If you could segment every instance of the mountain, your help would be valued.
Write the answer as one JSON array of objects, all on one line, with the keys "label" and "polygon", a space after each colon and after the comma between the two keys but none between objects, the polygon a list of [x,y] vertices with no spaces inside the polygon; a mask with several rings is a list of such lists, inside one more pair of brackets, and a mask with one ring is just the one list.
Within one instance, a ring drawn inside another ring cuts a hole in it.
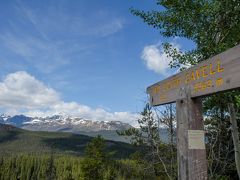
[{"label": "mountain", "polygon": [[[89,136],[94,137],[100,135],[105,139],[109,140],[125,142],[130,143],[130,138],[128,137],[119,136],[116,132],[116,130],[125,130],[133,127],[129,124],[118,121],[93,121],[78,117],[74,117],[59,115],[50,116],[46,117],[28,117],[23,115],[19,115],[11,116],[4,114],[0,115],[0,123],[12,125],[26,130],[37,131],[61,132],[70,132],[76,134],[80,134]],[[165,142],[168,142],[168,134],[167,129],[162,128],[159,130],[161,139]]]},{"label": "mountain", "polygon": [[19,115],[11,116],[4,114],[0,115],[0,123],[13,125],[20,128],[33,131],[39,131],[66,132],[70,132],[78,134],[82,134],[90,136],[94,136],[101,135],[106,139],[118,141],[129,142],[129,139],[119,136],[116,132],[116,130],[125,130],[132,127],[131,125],[118,121],[95,121],[89,120],[79,117],[74,117],[59,115],[50,116],[46,117],[28,117],[23,115]]},{"label": "mountain", "polygon": [[23,115],[18,115],[12,116],[14,117],[4,115],[3,119],[5,119],[5,122],[10,122],[10,124],[17,126],[22,126],[23,123],[31,120],[31,118],[29,117],[27,117]]},{"label": "mountain", "polygon": [[[93,138],[88,136],[77,134],[62,132],[54,132],[34,131],[30,131],[18,128],[11,125],[4,124],[0,124],[0,155],[17,154],[28,153],[35,154],[48,153],[67,154],[80,155],[80,156],[84,154],[84,150],[88,142]],[[131,145],[127,143],[106,140],[107,151],[115,151],[115,158],[123,158],[128,157],[132,153],[136,151],[136,148]]]},{"label": "mountain", "polygon": [[0,117],[0,122],[7,124],[16,125],[14,126],[20,127],[24,129],[34,130],[55,131],[72,131],[70,132],[79,131],[91,131],[110,130],[123,130],[132,127],[131,125],[118,121],[95,121],[89,120],[79,117],[74,117],[58,115],[43,117],[29,117],[22,115],[9,116],[3,113]]}]

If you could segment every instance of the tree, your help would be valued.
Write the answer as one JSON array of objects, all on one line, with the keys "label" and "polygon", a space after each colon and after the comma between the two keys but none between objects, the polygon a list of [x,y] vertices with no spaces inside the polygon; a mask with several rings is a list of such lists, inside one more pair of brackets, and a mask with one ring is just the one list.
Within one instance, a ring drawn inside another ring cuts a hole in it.
[{"label": "tree", "polygon": [[52,180],[55,179],[56,175],[56,169],[54,165],[54,155],[52,154],[51,153],[50,157],[48,157],[46,165],[47,166],[46,173],[46,177],[48,180]]},{"label": "tree", "polygon": [[[110,174],[109,173],[111,174],[110,170],[108,167],[110,161],[109,160],[109,154],[105,152],[105,141],[102,137],[98,135],[97,137],[93,138],[93,140],[86,146],[85,153],[85,157],[83,161],[82,168],[83,175],[84,179],[89,180],[93,180],[98,179],[100,180],[104,178],[104,169],[106,169],[109,171],[106,173]],[[108,175],[108,179],[111,179],[111,175]]]},{"label": "tree", "polygon": [[229,102],[228,107],[230,114],[230,121],[232,125],[232,136],[235,149],[234,150],[235,154],[235,158],[237,170],[240,177],[240,143],[238,129],[237,123],[236,118],[237,120],[234,104]]},{"label": "tree", "polygon": [[[205,101],[203,106],[205,110],[205,128],[207,132],[206,135],[207,139],[207,147],[208,161],[209,179],[216,179],[217,176],[222,175],[227,175],[231,173],[233,168],[235,169],[234,165],[233,144],[229,139],[231,139],[230,124],[229,117],[227,113],[227,102],[223,100],[225,95],[221,93],[217,96],[208,97],[209,99]],[[223,96],[223,99],[219,98]],[[217,106],[214,104],[218,104]],[[235,173],[236,175],[236,170]]]},{"label": "tree", "polygon": [[[212,0],[208,1],[202,0],[193,0],[195,1],[188,0],[184,1],[174,0],[157,0],[157,4],[163,7],[161,11],[147,11],[137,10],[132,8],[131,11],[134,15],[138,16],[144,20],[149,25],[158,29],[161,35],[165,37],[174,37],[176,36],[192,40],[196,44],[196,48],[186,52],[182,52],[177,49],[170,43],[163,43],[164,50],[172,60],[169,65],[172,67],[178,67],[183,68],[187,65],[193,65],[198,63],[240,43],[240,33],[238,32],[240,27],[240,2],[235,0]],[[219,99],[216,101],[224,101],[229,100],[232,96],[237,97],[234,99],[239,99],[236,93],[230,93],[220,96],[222,97],[214,96],[214,99]],[[236,138],[239,134],[237,128],[232,128],[232,136]],[[237,116],[234,116],[234,113],[230,113],[231,121],[237,123]],[[234,143],[235,153],[237,153],[239,145],[238,143]],[[211,103],[211,97],[204,100],[206,105],[207,104]],[[208,108],[213,109],[219,105],[215,103],[215,104]],[[239,159],[235,159],[236,162],[240,161],[239,156],[234,155]],[[240,167],[239,163],[236,163],[238,170]],[[234,109],[228,109],[234,112]],[[233,107],[230,104],[229,107]]]},{"label": "tree", "polygon": [[155,177],[162,177],[170,179],[174,179],[176,175],[176,173],[172,171],[173,167],[171,163],[172,157],[171,151],[168,150],[170,150],[168,144],[163,143],[159,134],[159,123],[158,118],[154,115],[156,115],[153,111],[151,106],[147,103],[143,110],[140,114],[141,116],[138,120],[139,127],[138,129],[134,128],[130,128],[130,129],[119,132],[118,130],[118,135],[129,136],[131,137],[131,143],[138,146],[142,147],[143,151],[145,151],[141,154],[144,154],[142,158],[143,158],[144,162],[147,162],[148,167],[144,168],[146,169],[144,170],[151,171],[157,176]]},{"label": "tree", "polygon": [[148,24],[153,27],[158,29],[161,35],[165,37],[174,37],[176,36],[186,38],[191,40],[196,44],[196,48],[184,53],[177,52],[176,49],[172,49],[171,44],[165,42],[164,47],[169,56],[173,57],[173,61],[169,64],[173,67],[178,67],[184,64],[190,64],[192,65],[206,59],[240,43],[240,34],[238,33],[240,26],[240,5],[239,1],[231,0],[209,0],[211,1],[199,0],[194,1],[188,0],[184,1],[174,0],[157,0],[157,4],[165,9],[161,11],[150,11],[146,12],[139,10],[131,9],[131,12],[135,15],[140,17]]},{"label": "tree", "polygon": [[171,159],[170,168],[171,166],[170,170],[171,174],[176,174],[176,135],[176,109],[174,105],[173,104],[169,104],[164,106],[164,109],[156,107],[154,107],[155,113],[158,119],[159,124],[158,127],[160,130],[160,125],[164,126],[164,128],[166,128],[168,132],[168,146],[170,154]]}]

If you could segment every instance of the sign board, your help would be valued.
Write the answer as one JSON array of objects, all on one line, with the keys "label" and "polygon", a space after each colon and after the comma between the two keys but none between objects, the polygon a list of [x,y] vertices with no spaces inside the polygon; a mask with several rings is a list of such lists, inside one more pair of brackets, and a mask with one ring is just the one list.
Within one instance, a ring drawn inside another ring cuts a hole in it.
[{"label": "sign board", "polygon": [[188,130],[188,148],[191,149],[205,149],[204,133],[204,131],[202,130]]},{"label": "sign board", "polygon": [[150,102],[153,106],[175,102],[177,99],[181,99],[187,87],[190,88],[190,97],[196,97],[205,96],[211,94],[240,87],[240,44],[224,52],[213,57],[198,64],[186,70],[168,78],[153,85],[147,88],[147,92],[150,96]]}]

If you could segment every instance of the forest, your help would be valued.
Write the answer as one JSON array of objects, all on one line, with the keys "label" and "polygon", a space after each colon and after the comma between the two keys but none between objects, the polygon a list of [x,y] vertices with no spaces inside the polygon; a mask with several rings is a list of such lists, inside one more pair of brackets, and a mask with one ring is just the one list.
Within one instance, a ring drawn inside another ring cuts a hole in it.
[{"label": "forest", "polygon": [[94,138],[86,145],[85,150],[84,156],[70,155],[65,154],[49,153],[17,153],[7,156],[2,154],[0,157],[0,180],[11,179],[23,179],[27,180],[38,179],[47,179],[51,180],[56,179],[64,180],[85,179],[93,180],[98,179],[104,179],[108,180],[115,179],[162,179],[167,179],[164,172],[159,171],[159,175],[156,176],[153,171],[143,171],[147,166],[147,162],[141,160],[139,151],[130,155],[129,158],[116,158],[114,151],[110,151],[106,147],[106,141],[101,137],[99,136]]}]

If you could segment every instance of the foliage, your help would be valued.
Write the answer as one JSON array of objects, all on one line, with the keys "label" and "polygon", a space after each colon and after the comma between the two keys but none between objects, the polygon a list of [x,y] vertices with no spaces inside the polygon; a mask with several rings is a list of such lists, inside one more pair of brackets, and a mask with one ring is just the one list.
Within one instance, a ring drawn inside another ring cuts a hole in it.
[{"label": "foliage", "polygon": [[[138,180],[154,179],[158,179],[152,173],[147,171],[142,171],[146,166],[145,164],[137,162],[136,160],[127,159],[117,160],[112,160],[112,164],[105,165],[105,168],[101,170],[102,175],[97,177],[94,173],[89,176],[89,178],[86,178],[86,174],[82,168],[85,162],[84,158],[76,156],[50,154],[41,155],[21,154],[22,155],[0,156],[0,180],[18,179],[31,180],[37,179],[40,180],[44,180],[48,179],[55,180],[84,180],[88,179],[109,180],[123,180],[127,179],[131,180],[140,179]],[[52,164],[52,168],[49,168],[49,164],[53,163]]]},{"label": "foliage", "polygon": [[174,144],[165,144],[161,139],[159,131],[159,121],[156,117],[156,111],[155,114],[149,104],[146,105],[141,113],[141,118],[138,119],[139,129],[134,129],[132,128],[124,131],[118,132],[120,135],[129,136],[133,139],[131,139],[132,144],[137,145],[141,147],[141,152],[137,152],[131,155],[132,158],[140,164],[145,167],[144,170],[152,173],[156,177],[160,177],[163,179],[172,179],[176,178],[176,148]]},{"label": "foliage", "polygon": [[140,112],[141,118],[138,119],[139,129],[133,128],[131,128],[127,130],[122,131],[118,131],[119,136],[120,135],[127,136],[131,136],[131,143],[135,145],[141,145],[150,146],[154,144],[155,143],[160,141],[160,137],[159,136],[157,123],[153,116],[153,113],[149,104],[146,104],[146,105],[141,113]]},{"label": "foliage", "polygon": [[[227,104],[229,100],[225,98],[226,94],[221,93],[216,96],[208,97],[208,99],[204,101],[205,115],[206,113],[205,124],[205,128],[207,132],[206,134],[207,142],[208,165],[209,173],[209,177],[213,179],[217,176],[227,176],[231,179],[237,178],[236,174],[237,176],[234,155],[234,148],[231,135],[231,125],[229,119],[229,115],[227,107]],[[239,114],[238,115],[238,124],[240,123]],[[234,104],[238,107],[238,102]],[[237,102],[237,99],[232,100]],[[239,96],[233,96],[234,98]]]},{"label": "foliage", "polygon": [[[4,125],[1,125],[0,130],[0,180],[15,179],[54,179],[64,180],[93,179],[102,179],[106,180],[117,179],[157,179],[156,175],[151,171],[146,171],[145,169],[149,163],[143,161],[140,163],[135,159],[123,159],[119,160],[119,157],[123,157],[127,158],[131,152],[136,152],[137,148],[129,144],[111,141],[104,141],[101,137],[91,138],[86,136],[76,135],[76,136],[69,133],[34,132],[27,131],[12,127],[9,128]],[[48,144],[49,138],[55,144]],[[78,150],[82,152],[78,153],[72,153]],[[74,151],[69,151],[72,147]],[[59,147],[61,151],[57,151]],[[117,152],[121,155],[116,155]],[[143,148],[139,148],[140,151]]]},{"label": "foliage", "polygon": [[145,12],[141,10],[131,9],[131,12],[135,15],[140,17],[151,26],[158,29],[161,34],[166,37],[177,37],[175,36],[186,38],[191,40],[196,44],[196,48],[185,53],[179,53],[170,43],[165,43],[165,49],[169,56],[173,57],[173,61],[169,64],[174,67],[191,64],[191,65],[217,54],[240,43],[240,34],[238,33],[240,26],[240,6],[239,1],[233,0],[212,0],[208,1],[202,0],[191,1],[167,0],[157,0],[157,4],[163,7],[163,11],[149,11]]},{"label": "foliage", "polygon": [[82,160],[83,159],[69,156],[64,156],[42,155],[31,155],[24,154],[20,155],[14,155],[7,157],[1,157],[1,161],[2,163],[0,167],[0,180],[11,179],[24,179],[28,180],[33,179],[44,179],[42,180],[51,179],[60,179],[58,180],[64,179],[68,180],[75,179],[79,179],[81,174],[80,169],[81,171],[80,165]]},{"label": "foliage", "polygon": [[103,179],[104,171],[104,169],[110,170],[108,167],[110,162],[107,156],[109,155],[104,151],[106,147],[105,148],[105,143],[104,139],[100,136],[95,137],[91,142],[90,141],[86,147],[85,152],[85,157],[83,161],[82,167],[83,175],[84,179],[89,180],[99,179]]}]

